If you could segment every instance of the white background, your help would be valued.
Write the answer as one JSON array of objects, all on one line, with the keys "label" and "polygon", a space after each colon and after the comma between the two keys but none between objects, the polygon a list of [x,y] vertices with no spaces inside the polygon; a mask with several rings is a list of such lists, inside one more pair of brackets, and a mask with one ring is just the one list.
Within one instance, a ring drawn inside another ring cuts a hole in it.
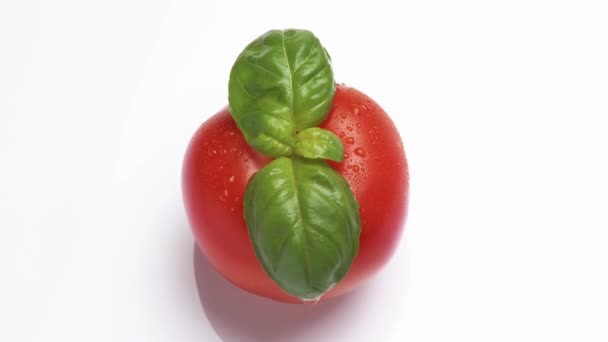
[{"label": "white background", "polygon": [[[32,1],[0,0],[0,341],[562,341],[608,341],[608,5],[603,1],[406,1],[402,2],[260,1]],[[337,80],[358,88],[377,100],[395,121],[404,140],[411,170],[411,207],[405,235],[394,258],[378,277],[356,292],[328,303],[305,307],[279,304],[244,293],[223,281],[195,251],[181,202],[180,171],[183,153],[191,135],[204,120],[227,103],[227,81],[231,64],[244,46],[269,28],[307,28],[315,32],[332,55]]]}]

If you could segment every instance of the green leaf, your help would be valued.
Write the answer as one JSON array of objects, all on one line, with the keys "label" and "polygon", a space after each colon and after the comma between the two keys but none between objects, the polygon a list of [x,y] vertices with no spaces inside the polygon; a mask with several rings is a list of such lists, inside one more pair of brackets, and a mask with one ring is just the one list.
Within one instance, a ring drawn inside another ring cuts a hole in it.
[{"label": "green leaf", "polygon": [[351,265],[358,251],[360,230],[360,221],[357,202],[345,179],[321,160],[300,158],[277,158],[251,178],[244,197],[246,223],[258,258],[268,275],[286,292],[302,299],[317,299],[330,289],[344,277]]},{"label": "green leaf", "polygon": [[344,154],[344,149],[340,138],[330,131],[316,127],[303,130],[296,135],[296,142],[294,147],[294,151],[297,155],[309,158],[319,158],[328,159],[340,162],[343,160]]},{"label": "green leaf", "polygon": [[229,104],[232,115],[249,144],[259,151],[270,156],[289,156],[293,153],[294,136],[298,131],[318,125],[324,120],[330,108],[335,90],[335,83],[329,55],[314,35],[309,30],[273,30],[264,34],[248,45],[238,57],[231,71],[229,85]]}]

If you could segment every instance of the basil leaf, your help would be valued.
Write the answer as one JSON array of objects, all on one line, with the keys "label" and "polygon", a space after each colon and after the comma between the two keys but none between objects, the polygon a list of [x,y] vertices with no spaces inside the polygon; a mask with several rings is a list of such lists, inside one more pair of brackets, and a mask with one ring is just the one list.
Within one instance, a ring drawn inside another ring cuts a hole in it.
[{"label": "basil leaf", "polygon": [[349,269],[358,251],[360,230],[360,221],[357,202],[345,179],[321,160],[299,158],[277,158],[251,178],[244,196],[245,217],[257,257],[268,274],[282,289],[294,296],[304,299],[317,299],[341,280]]},{"label": "basil leaf", "polygon": [[270,156],[290,156],[292,151],[296,132],[317,125],[323,121],[329,111],[335,90],[335,84],[329,56],[317,38],[308,30],[272,30],[250,43],[238,57],[231,71],[229,85],[229,104],[232,115],[249,144],[259,151]]},{"label": "basil leaf", "polygon": [[319,158],[328,159],[340,162],[343,160],[344,154],[344,149],[340,138],[330,131],[316,127],[303,130],[296,135],[296,142],[294,147],[294,151],[297,155],[309,158]]}]

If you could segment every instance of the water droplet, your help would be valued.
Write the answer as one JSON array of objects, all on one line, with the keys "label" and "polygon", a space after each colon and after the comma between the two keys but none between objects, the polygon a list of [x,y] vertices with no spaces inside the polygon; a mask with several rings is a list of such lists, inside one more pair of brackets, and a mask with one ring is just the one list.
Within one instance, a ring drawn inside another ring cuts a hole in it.
[{"label": "water droplet", "polygon": [[216,155],[217,155],[217,151],[214,149],[209,149],[207,152],[208,156],[212,157]]},{"label": "water droplet", "polygon": [[354,165],[352,168],[355,173],[358,173],[360,171],[360,167],[358,165]]},{"label": "water droplet", "polygon": [[235,132],[231,130],[228,130],[226,131],[222,134],[226,137],[230,137],[235,135]]},{"label": "water droplet", "polygon": [[232,213],[235,213],[236,209],[233,207],[231,207],[230,210]]},{"label": "water droplet", "polygon": [[347,137],[345,140],[346,143],[349,144],[354,144],[354,138],[350,137]]},{"label": "water droplet", "polygon": [[347,169],[352,169],[352,165],[347,165]]},{"label": "water droplet", "polygon": [[348,159],[350,156],[348,153],[344,153],[344,159]]},{"label": "water droplet", "polygon": [[347,116],[348,115],[344,112],[340,113],[340,115],[342,118],[346,118]]},{"label": "water droplet", "polygon": [[345,135],[345,131],[344,133],[343,131],[339,133],[339,135],[342,139]]},{"label": "water droplet", "polygon": [[235,176],[230,176],[229,181],[230,183],[234,183],[235,179]]},{"label": "water droplet", "polygon": [[353,110],[354,114],[357,115],[359,114],[359,109],[358,107],[354,107]]},{"label": "water droplet", "polygon": [[373,130],[369,130],[368,132],[369,134],[373,134]]},{"label": "water droplet", "polygon": [[228,151],[227,149],[222,149],[222,154],[225,155],[229,152]]},{"label": "water droplet", "polygon": [[353,127],[351,126],[347,126],[347,130],[350,131],[354,130],[353,129]]},{"label": "water droplet", "polygon": [[361,127],[361,124],[360,123],[356,123],[356,127],[359,128]]},{"label": "water droplet", "polygon": [[366,157],[366,153],[364,149],[360,147],[359,147],[355,149],[354,152],[357,156],[364,158]]}]

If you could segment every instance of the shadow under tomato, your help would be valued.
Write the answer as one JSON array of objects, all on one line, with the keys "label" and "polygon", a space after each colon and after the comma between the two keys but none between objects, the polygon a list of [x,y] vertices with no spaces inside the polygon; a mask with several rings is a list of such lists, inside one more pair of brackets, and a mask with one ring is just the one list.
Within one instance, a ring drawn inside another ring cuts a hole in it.
[{"label": "shadow under tomato", "polygon": [[[211,325],[219,337],[226,342],[237,341],[241,342],[258,341],[367,341],[371,332],[377,337],[387,336],[399,319],[387,309],[385,300],[392,300],[373,286],[365,286],[348,294],[320,303],[303,305],[282,303],[251,294],[238,288],[218,274],[195,244],[194,249],[194,267],[199,296],[202,306]],[[378,301],[379,296],[386,299]],[[389,317],[381,317],[386,313]]]}]

